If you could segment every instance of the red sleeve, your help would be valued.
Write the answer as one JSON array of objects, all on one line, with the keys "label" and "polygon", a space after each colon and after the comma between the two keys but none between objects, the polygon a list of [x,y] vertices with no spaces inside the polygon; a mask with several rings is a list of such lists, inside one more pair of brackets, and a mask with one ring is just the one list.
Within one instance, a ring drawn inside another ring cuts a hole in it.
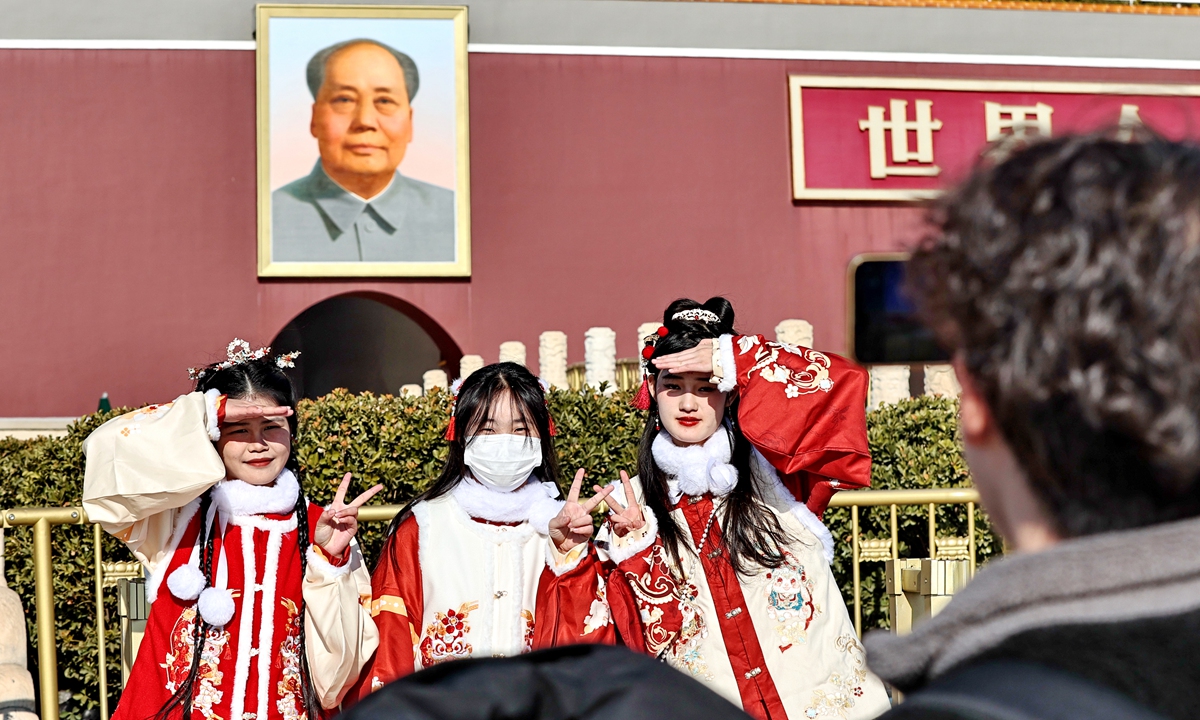
[{"label": "red sleeve", "polygon": [[607,595],[607,585],[602,567],[592,545],[576,567],[558,576],[549,566],[545,567],[539,580],[535,609],[534,635],[531,650],[573,644],[616,644],[616,632],[613,626]]},{"label": "red sleeve", "polygon": [[609,598],[614,624],[622,640],[632,649],[656,656],[673,645],[683,629],[683,618],[679,605],[680,592],[677,584],[667,568],[666,552],[660,539],[655,539],[654,544],[620,563],[609,577]]},{"label": "red sleeve", "polygon": [[404,520],[382,548],[380,560],[372,577],[372,612],[379,634],[379,647],[371,661],[364,669],[358,682],[349,695],[358,702],[383,685],[413,672],[415,664],[415,649],[419,642],[419,633],[423,615],[422,575],[418,557],[418,527],[415,518],[411,516]]},{"label": "red sleeve", "polygon": [[825,509],[833,492],[839,489],[853,489],[869,487],[871,466],[865,422],[866,397],[869,380],[866,370],[839,356],[765,340],[762,336],[733,337],[739,399],[738,421],[744,434],[784,477],[784,484],[818,515]]}]

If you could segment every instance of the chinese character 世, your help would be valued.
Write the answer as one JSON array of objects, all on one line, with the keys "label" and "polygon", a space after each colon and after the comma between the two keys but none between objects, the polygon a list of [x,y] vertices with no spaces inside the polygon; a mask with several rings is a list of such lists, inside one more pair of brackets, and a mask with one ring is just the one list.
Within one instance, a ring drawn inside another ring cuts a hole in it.
[{"label": "chinese character \u4e16", "polygon": [[1011,106],[993,102],[985,102],[985,125],[986,141],[991,142],[1009,134],[1018,137],[1025,137],[1030,129],[1044,137],[1051,137],[1051,116],[1054,108],[1041,102],[1034,106]]},{"label": "chinese character \u4e16", "polygon": [[[868,132],[870,178],[881,179],[891,176],[937,176],[941,169],[933,164],[933,131],[942,129],[942,121],[932,119],[932,100],[915,100],[915,120],[907,120],[908,101],[890,98],[890,119],[885,119],[885,108],[878,106],[868,106],[868,119],[858,121],[860,129]],[[891,162],[899,164],[914,162],[924,165],[889,165],[886,152],[885,133],[891,133]],[[916,132],[916,152],[909,151],[909,132]]]}]

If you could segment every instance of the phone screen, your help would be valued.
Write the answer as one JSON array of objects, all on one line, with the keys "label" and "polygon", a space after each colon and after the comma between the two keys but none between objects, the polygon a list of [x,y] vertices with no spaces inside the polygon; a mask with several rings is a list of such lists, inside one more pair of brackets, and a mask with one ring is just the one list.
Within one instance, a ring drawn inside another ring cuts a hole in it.
[{"label": "phone screen", "polygon": [[858,263],[851,278],[854,303],[852,327],[853,354],[857,362],[864,364],[913,364],[947,362],[950,356],[937,345],[932,333],[917,320],[914,306],[904,293],[905,260],[867,260]]}]

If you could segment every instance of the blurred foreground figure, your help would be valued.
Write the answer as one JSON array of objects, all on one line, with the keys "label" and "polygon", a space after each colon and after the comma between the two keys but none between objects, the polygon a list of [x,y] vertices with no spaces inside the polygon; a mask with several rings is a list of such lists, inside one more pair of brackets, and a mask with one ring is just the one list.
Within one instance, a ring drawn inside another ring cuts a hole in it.
[{"label": "blurred foreground figure", "polygon": [[1200,718],[1200,451],[1200,149],[1151,137],[1129,143],[1095,136],[1062,138],[1033,145],[974,175],[939,205],[935,218],[941,229],[914,254],[909,280],[926,320],[950,350],[963,388],[960,419],[967,461],[988,514],[1005,539],[1010,555],[989,565],[943,612],[905,636],[871,635],[866,640],[870,669],[910,696],[888,718]]},{"label": "blurred foreground figure", "polygon": [[666,664],[620,647],[597,645],[573,645],[502,659],[463,660],[439,665],[388,684],[339,717],[343,720],[554,720],[570,718],[581,720],[652,720],[675,717],[691,720],[749,720],[747,715],[709,689]]}]

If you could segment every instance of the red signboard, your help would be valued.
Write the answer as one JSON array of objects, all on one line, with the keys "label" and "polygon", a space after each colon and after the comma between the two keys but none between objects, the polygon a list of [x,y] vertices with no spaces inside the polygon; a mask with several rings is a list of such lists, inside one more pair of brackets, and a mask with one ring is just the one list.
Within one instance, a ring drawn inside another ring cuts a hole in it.
[{"label": "red signboard", "polygon": [[790,75],[793,193],[797,200],[913,200],[934,197],[944,188],[964,176],[989,144],[1013,135],[1060,135],[1115,127],[1120,134],[1142,124],[1170,138],[1200,138],[1200,86],[835,77]]}]

